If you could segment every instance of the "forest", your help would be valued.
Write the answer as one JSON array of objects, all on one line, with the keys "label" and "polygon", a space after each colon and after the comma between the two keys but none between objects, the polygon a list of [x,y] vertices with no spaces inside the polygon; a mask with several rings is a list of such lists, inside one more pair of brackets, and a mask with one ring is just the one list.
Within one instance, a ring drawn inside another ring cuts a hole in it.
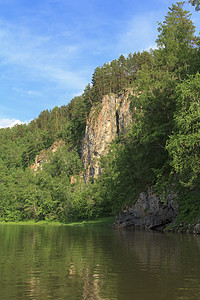
[{"label": "forest", "polygon": [[[159,195],[165,197],[170,190],[177,194],[180,212],[178,218],[179,222],[189,223],[200,217],[200,73],[200,38],[196,35],[190,12],[184,9],[184,2],[178,2],[171,6],[163,22],[158,22],[158,35],[156,41],[156,48],[148,51],[130,53],[126,58],[123,54],[117,59],[96,68],[93,73],[91,83],[86,86],[82,95],[74,98],[68,105],[41,112],[39,116],[33,120],[29,124],[17,125],[11,128],[0,129],[0,221],[6,221],[47,220],[51,221],[68,222],[78,220],[85,220],[118,214],[125,205],[133,205],[137,199],[139,193],[152,186]],[[132,89],[140,92],[140,97],[131,96],[132,117],[134,121],[128,131],[116,139],[110,146],[110,150],[107,156],[103,157],[101,162],[103,170],[102,175],[98,178],[86,184],[83,179],[84,170],[81,160],[81,144],[85,131],[86,122],[92,107],[101,103],[102,97],[107,94],[113,93],[118,94],[125,89]],[[42,150],[47,156],[47,162],[35,173],[31,167]],[[62,145],[53,155],[49,150],[53,143],[62,140]],[[200,10],[200,0],[190,0],[196,10]],[[71,180],[72,176],[76,176],[77,180],[72,185]]]}]

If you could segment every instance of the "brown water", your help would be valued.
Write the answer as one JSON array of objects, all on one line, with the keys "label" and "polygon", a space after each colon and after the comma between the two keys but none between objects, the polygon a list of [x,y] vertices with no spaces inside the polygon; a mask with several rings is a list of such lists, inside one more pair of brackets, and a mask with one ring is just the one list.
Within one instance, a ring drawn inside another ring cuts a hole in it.
[{"label": "brown water", "polygon": [[44,226],[0,225],[0,299],[21,299],[39,299],[96,300],[108,300],[117,299],[122,300],[159,299],[200,299],[200,237],[191,235],[164,234],[155,232],[138,232],[122,230],[120,231],[107,228],[92,227]]}]

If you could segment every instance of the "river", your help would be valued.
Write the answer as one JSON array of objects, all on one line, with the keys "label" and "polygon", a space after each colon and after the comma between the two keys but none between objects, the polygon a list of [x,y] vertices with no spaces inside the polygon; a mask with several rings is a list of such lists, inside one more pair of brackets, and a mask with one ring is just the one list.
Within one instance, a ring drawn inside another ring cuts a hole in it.
[{"label": "river", "polygon": [[115,230],[104,227],[85,227],[25,225],[0,225],[0,300],[42,299],[93,300],[132,300],[189,299],[200,299],[200,236],[195,235],[173,234],[126,230]]}]

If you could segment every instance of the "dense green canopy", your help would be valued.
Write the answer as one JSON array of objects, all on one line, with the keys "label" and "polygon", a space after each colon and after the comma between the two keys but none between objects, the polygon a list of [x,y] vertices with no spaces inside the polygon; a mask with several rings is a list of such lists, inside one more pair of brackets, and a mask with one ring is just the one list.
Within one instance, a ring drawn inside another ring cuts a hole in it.
[{"label": "dense green canopy", "polygon": [[[45,110],[34,120],[27,125],[18,125],[12,128],[0,129],[0,220],[25,220],[29,219],[42,220],[58,220],[64,222],[71,220],[86,219],[118,213],[125,205],[134,204],[140,192],[144,191],[151,185],[157,192],[164,195],[171,190],[177,194],[180,208],[180,218],[189,222],[199,216],[200,212],[199,192],[200,186],[200,75],[200,59],[199,38],[195,36],[195,27],[191,20],[191,14],[184,10],[182,1],[170,7],[164,21],[159,23],[158,31],[157,46],[155,50],[131,53],[126,58],[122,55],[117,59],[96,68],[93,74],[91,84],[87,85],[82,95],[73,99],[67,106],[57,107],[50,111]],[[110,93],[117,93],[128,88],[140,92],[140,96],[131,96],[130,98],[134,122],[127,133],[117,138],[110,147],[108,155],[102,158],[103,173],[99,178],[85,184],[83,178],[84,171],[81,160],[81,141],[84,135],[86,123],[91,107],[101,102],[103,96]],[[44,160],[42,166],[33,172],[32,168],[36,157]],[[53,155],[50,148],[57,141],[62,141],[62,145]],[[190,1],[198,10],[200,4],[198,0]]]}]

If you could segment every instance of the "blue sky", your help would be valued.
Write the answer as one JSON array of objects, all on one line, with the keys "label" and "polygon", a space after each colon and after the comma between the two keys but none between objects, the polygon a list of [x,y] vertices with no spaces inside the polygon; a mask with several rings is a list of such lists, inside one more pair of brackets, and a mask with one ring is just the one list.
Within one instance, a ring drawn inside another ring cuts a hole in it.
[{"label": "blue sky", "polygon": [[[56,106],[67,105],[72,98],[82,93],[86,85],[91,82],[92,74],[95,68],[107,62],[117,58],[122,54],[126,55],[131,52],[147,50],[156,44],[158,21],[163,21],[170,5],[176,1],[164,0],[83,0],[0,0],[0,127],[9,126],[21,122],[28,122],[38,116],[40,112],[46,109],[52,109]],[[200,29],[200,12],[196,14],[190,5],[185,5],[193,14],[192,18],[199,32]]]}]

